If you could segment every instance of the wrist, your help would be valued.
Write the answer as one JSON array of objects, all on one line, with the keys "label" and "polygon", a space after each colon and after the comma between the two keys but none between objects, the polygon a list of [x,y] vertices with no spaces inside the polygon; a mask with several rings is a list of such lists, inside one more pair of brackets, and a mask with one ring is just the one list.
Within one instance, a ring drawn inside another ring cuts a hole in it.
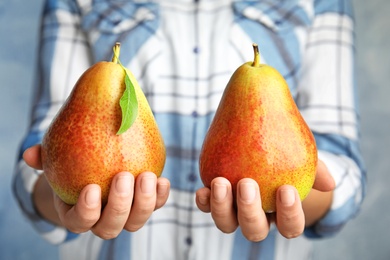
[{"label": "wrist", "polygon": [[44,175],[41,174],[35,184],[32,196],[33,203],[36,211],[41,217],[57,225],[61,225],[58,215],[55,209],[53,196],[53,192]]}]

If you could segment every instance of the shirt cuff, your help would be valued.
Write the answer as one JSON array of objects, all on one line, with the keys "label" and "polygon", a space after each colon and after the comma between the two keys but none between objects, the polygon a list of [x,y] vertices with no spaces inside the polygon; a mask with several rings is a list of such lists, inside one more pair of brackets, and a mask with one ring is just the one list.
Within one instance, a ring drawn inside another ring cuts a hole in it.
[{"label": "shirt cuff", "polygon": [[331,206],[326,215],[314,225],[312,227],[306,228],[305,233],[306,237],[315,238],[334,236],[345,224],[348,220],[356,216],[360,208],[360,206],[363,200],[363,195],[362,172],[356,163],[350,158],[344,155],[339,155],[323,151],[318,151],[318,158],[324,162],[333,177],[335,181],[336,187],[333,193],[333,198]]},{"label": "shirt cuff", "polygon": [[17,173],[14,178],[13,189],[15,196],[24,215],[31,222],[33,226],[44,239],[53,244],[59,244],[71,239],[78,235],[76,235],[62,227],[57,226],[41,217],[35,208],[32,197],[32,193],[35,185],[41,172],[34,169],[28,166],[24,161],[25,160],[20,160],[18,164],[16,169]]}]

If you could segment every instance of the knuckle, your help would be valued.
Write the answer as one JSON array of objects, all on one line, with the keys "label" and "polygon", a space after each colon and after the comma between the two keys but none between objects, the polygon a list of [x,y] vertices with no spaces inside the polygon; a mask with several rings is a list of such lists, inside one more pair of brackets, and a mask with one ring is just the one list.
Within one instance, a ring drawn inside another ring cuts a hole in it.
[{"label": "knuckle", "polygon": [[234,232],[237,228],[238,225],[236,216],[232,211],[230,208],[218,208],[212,207],[211,210],[211,215],[215,223],[219,230],[220,230],[224,233],[228,234]]},{"label": "knuckle", "polygon": [[146,216],[151,214],[154,210],[155,206],[155,203],[141,203],[137,205],[137,210],[136,208],[137,214],[138,214],[142,216]]},{"label": "knuckle", "polygon": [[112,239],[117,237],[119,233],[115,231],[109,230],[104,230],[98,229],[100,230],[93,230],[93,233],[97,236],[105,240],[107,240]]},{"label": "knuckle", "polygon": [[239,222],[244,223],[248,225],[251,225],[259,223],[259,216],[257,214],[253,214],[253,213],[251,214],[241,214],[240,219],[241,221]]},{"label": "knuckle", "polygon": [[292,239],[300,236],[303,232],[303,230],[299,231],[293,231],[281,233],[286,239]]},{"label": "knuckle", "polygon": [[139,230],[143,225],[132,223],[127,223],[124,228],[126,230],[130,232],[135,232]]},{"label": "knuckle", "polygon": [[167,200],[167,198],[157,198],[155,205],[153,210],[156,210],[164,206]]},{"label": "knuckle", "polygon": [[83,218],[78,221],[77,220],[77,225],[75,221],[64,221],[63,224],[66,228],[67,229],[73,233],[80,234],[86,232],[91,229],[91,228],[96,222],[96,220],[94,219],[87,219]]},{"label": "knuckle", "polygon": [[77,227],[70,227],[65,225],[66,229],[73,233],[78,234],[80,234],[88,231],[88,229]]},{"label": "knuckle", "polygon": [[154,207],[155,206],[146,206],[144,207],[140,207],[139,210],[140,215],[147,215],[151,214],[152,211],[153,213]]},{"label": "knuckle", "polygon": [[279,216],[277,216],[277,225],[280,232],[284,237],[288,239],[295,238],[299,236],[303,233],[304,229],[304,220],[302,215],[298,213],[291,213],[289,214],[282,214]]},{"label": "knuckle", "polygon": [[110,210],[114,215],[119,216],[128,215],[129,213],[129,207],[121,205],[115,205],[111,207]]},{"label": "knuckle", "polygon": [[268,232],[260,232],[256,233],[244,234],[244,236],[245,236],[247,240],[254,242],[259,242],[264,240],[268,236]]},{"label": "knuckle", "polygon": [[154,210],[154,206],[148,205],[137,205],[137,207],[133,208],[130,214],[130,216],[124,227],[124,229],[130,232],[134,232],[139,230],[146,222],[147,221]]},{"label": "knuckle", "polygon": [[216,223],[217,228],[222,232],[226,234],[230,234],[234,232],[237,229],[237,225],[236,224],[228,225],[224,224]]},{"label": "knuckle", "polygon": [[224,208],[212,207],[211,209],[212,217],[215,219],[224,219],[229,216],[229,212],[225,209]]},{"label": "knuckle", "polygon": [[246,239],[253,242],[258,242],[263,240],[268,236],[269,228],[270,230],[270,225],[266,217],[261,214],[251,211],[253,212],[241,212],[239,219],[239,221],[241,228],[243,234]]},{"label": "knuckle", "polygon": [[301,217],[301,214],[299,212],[293,211],[289,211],[291,212],[281,212],[278,217],[280,221],[282,221],[287,225],[294,223],[300,222],[299,221]]},{"label": "knuckle", "polygon": [[76,223],[63,222],[64,225],[66,229],[73,233],[80,234],[88,231],[92,227],[94,223],[91,222],[89,223],[82,222],[84,223],[77,225],[74,224]]}]

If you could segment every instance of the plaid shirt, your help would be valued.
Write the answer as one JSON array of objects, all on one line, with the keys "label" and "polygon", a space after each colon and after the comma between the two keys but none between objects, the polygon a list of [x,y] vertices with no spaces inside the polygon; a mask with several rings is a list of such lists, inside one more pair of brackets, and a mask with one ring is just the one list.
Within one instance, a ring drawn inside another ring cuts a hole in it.
[{"label": "plaid shirt", "polygon": [[[365,193],[365,175],[359,149],[358,114],[356,109],[354,73],[354,26],[351,2],[346,0],[294,0],[288,1],[266,0],[262,1],[198,0],[127,1],[123,0],[47,0],[43,11],[35,100],[33,105],[31,125],[22,145],[14,179],[14,192],[24,213],[44,238],[52,243],[61,244],[61,254],[64,259],[300,259],[308,259],[311,255],[309,238],[333,235],[358,212]],[[88,67],[98,61],[111,59],[113,44],[121,41],[121,60],[136,76],[148,99],[164,138],[167,150],[167,160],[163,175],[170,179],[172,190],[168,201],[163,208],[155,212],[145,226],[135,234],[124,231],[116,239],[104,241],[90,233],[78,235],[46,222],[35,212],[31,199],[31,193],[39,172],[27,167],[20,154],[28,147],[41,142],[42,136],[79,77]],[[195,191],[203,185],[199,178],[198,157],[202,142],[228,80],[236,68],[253,57],[251,42],[259,43],[262,61],[276,68],[286,79],[303,116],[314,133],[319,151],[319,158],[326,163],[336,182],[332,206],[326,216],[315,225],[305,230],[305,236],[289,240],[282,237],[274,226],[266,240],[256,243],[248,242],[238,229],[234,234],[224,234],[216,228],[210,215],[200,212],[194,202]]]}]

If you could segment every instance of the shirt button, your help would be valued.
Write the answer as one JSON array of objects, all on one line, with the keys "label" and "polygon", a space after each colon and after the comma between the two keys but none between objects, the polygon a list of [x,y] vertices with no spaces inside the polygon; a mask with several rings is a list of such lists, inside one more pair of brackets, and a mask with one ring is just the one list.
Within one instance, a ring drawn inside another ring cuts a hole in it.
[{"label": "shirt button", "polygon": [[185,241],[188,246],[192,245],[192,238],[191,237],[187,237],[185,240]]},{"label": "shirt button", "polygon": [[191,182],[196,182],[197,180],[197,175],[194,173],[190,173],[188,176],[188,180]]},{"label": "shirt button", "polygon": [[193,48],[193,52],[196,54],[199,54],[200,50],[198,46],[196,46]]}]

